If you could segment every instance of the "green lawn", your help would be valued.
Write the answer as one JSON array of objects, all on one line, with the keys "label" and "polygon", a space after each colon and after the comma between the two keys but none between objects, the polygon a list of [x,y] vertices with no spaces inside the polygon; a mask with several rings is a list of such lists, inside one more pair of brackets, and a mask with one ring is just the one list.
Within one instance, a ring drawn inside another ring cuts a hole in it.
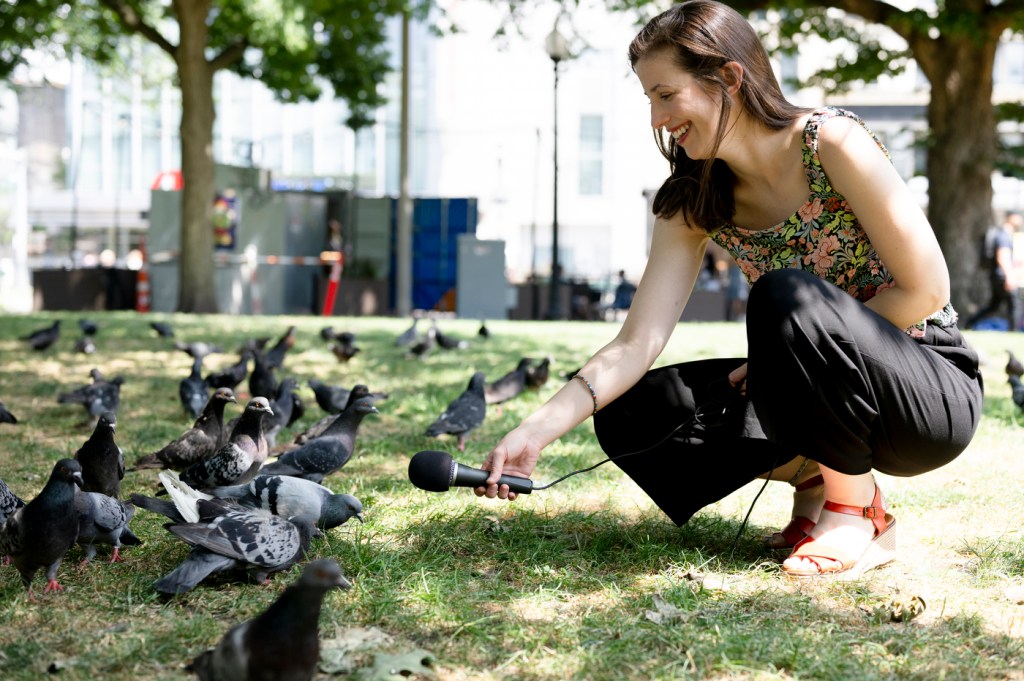
[{"label": "green lawn", "polygon": [[[57,404],[57,393],[87,383],[90,368],[125,377],[116,439],[130,461],[163,445],[190,425],[179,404],[176,387],[192,360],[148,328],[151,320],[169,321],[181,340],[215,341],[229,353],[206,358],[206,371],[231,363],[243,339],[279,335],[292,323],[300,329],[283,374],[298,377],[308,414],[281,441],[323,416],[305,383],[311,377],[349,387],[358,382],[391,394],[362,425],[353,459],[323,484],[362,499],[367,523],[349,523],[313,543],[311,557],[336,557],[355,588],[327,596],[320,635],[331,649],[363,632],[377,642],[347,657],[364,678],[392,678],[367,672],[376,654],[430,655],[437,679],[1024,679],[1024,535],[1024,413],[1011,403],[1003,369],[1008,347],[1024,358],[1024,336],[982,331],[968,335],[985,356],[986,415],[972,447],[949,466],[913,479],[878,477],[899,520],[900,561],[859,581],[797,583],[780,574],[777,557],[762,547],[760,537],[789,518],[788,487],[768,484],[737,542],[737,532],[761,484],[751,483],[676,529],[616,467],[605,466],[514,502],[478,499],[467,489],[431,495],[407,482],[407,460],[420,449],[454,449],[454,441],[427,439],[422,433],[478,369],[492,380],[512,369],[521,356],[553,356],[555,372],[574,370],[618,329],[614,323],[488,322],[493,338],[477,339],[478,321],[439,320],[442,331],[471,341],[469,349],[436,352],[424,361],[408,360],[393,342],[408,320],[377,318],[331,318],[333,328],[355,332],[363,352],[348,364],[339,364],[317,333],[326,321],[309,317],[248,317],[89,313],[100,325],[95,356],[72,353],[80,313],[0,317],[0,399],[23,422],[0,425],[0,477],[26,500],[38,493],[57,458],[72,456],[88,436],[80,406]],[[234,624],[263,610],[302,569],[298,565],[265,587],[221,578],[168,601],[157,596],[151,584],[184,559],[187,547],[162,528],[163,518],[140,509],[131,526],[146,544],[124,550],[125,563],[107,564],[104,546],[93,565],[79,566],[83,551],[74,547],[58,573],[65,590],[30,603],[15,569],[0,567],[0,679],[39,679],[51,668],[62,679],[183,679],[183,666]],[[743,327],[733,324],[681,324],[660,363],[745,353]],[[491,445],[561,385],[556,372],[547,386],[490,411],[457,460],[479,466]],[[544,482],[602,459],[589,421],[546,450],[534,477]],[[37,354],[18,338],[59,318],[65,333],[55,348]],[[155,491],[156,470],[127,473],[122,493]],[[928,607],[911,621],[892,621],[917,598]]]}]

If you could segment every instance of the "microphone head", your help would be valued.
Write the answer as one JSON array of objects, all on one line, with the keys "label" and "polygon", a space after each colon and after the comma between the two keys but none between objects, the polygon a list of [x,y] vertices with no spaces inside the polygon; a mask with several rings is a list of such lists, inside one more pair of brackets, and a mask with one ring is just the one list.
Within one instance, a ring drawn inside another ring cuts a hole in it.
[{"label": "microphone head", "polygon": [[446,452],[430,450],[417,452],[410,460],[408,471],[410,481],[417,487],[426,491],[439,492],[448,491],[452,480],[452,473],[454,465],[451,455]]}]

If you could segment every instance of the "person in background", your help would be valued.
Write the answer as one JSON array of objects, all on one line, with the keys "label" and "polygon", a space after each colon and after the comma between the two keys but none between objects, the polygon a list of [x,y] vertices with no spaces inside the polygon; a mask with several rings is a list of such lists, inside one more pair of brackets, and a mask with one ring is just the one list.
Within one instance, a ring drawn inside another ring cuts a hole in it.
[{"label": "person in background", "polygon": [[[653,18],[629,45],[630,62],[650,103],[651,125],[671,171],[652,204],[656,218],[649,258],[628,314],[615,338],[600,350],[550,399],[499,441],[482,463],[490,473],[477,495],[512,500],[517,496],[498,481],[501,474],[530,477],[544,448],[593,414],[600,446],[677,525],[759,476],[786,481],[795,487],[792,522],[767,539],[770,546],[791,551],[781,570],[799,579],[842,573],[855,576],[894,559],[896,521],[872,473],[915,476],[953,461],[972,439],[982,412],[983,391],[977,356],[957,329],[946,263],[928,221],[879,142],[855,114],[832,107],[805,109],[786,101],[756,32],[738,12],[714,0],[689,0]],[[747,357],[709,359],[650,369],[679,325],[710,240],[725,248],[752,284],[746,311]]]},{"label": "person in background", "polygon": [[1006,214],[1005,218],[1000,226],[992,228],[986,236],[985,251],[983,255],[983,263],[988,271],[991,290],[989,302],[966,322],[966,328],[973,329],[982,320],[1003,311],[1010,331],[1020,331],[1022,326],[1022,305],[1013,262],[1013,235],[1024,227],[1024,219],[1020,213],[1011,211]]},{"label": "person in background", "polygon": [[637,287],[627,279],[624,269],[618,272],[619,282],[615,288],[612,308],[616,322],[624,317],[632,304],[633,298],[636,291]]}]

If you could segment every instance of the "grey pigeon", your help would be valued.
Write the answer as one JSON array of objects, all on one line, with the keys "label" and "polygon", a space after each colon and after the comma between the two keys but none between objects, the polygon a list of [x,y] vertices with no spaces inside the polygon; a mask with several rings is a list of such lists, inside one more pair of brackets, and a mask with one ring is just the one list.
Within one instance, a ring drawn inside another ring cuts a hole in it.
[{"label": "grey pigeon", "polygon": [[215,344],[202,341],[185,342],[181,341],[177,341],[173,344],[176,349],[183,351],[194,359],[202,359],[211,354],[218,354],[223,353],[222,348]]},{"label": "grey pigeon", "polygon": [[1010,374],[1008,377],[1008,381],[1011,386],[1011,399],[1016,405],[1022,409],[1024,409],[1024,384],[1022,384],[1020,377]]},{"label": "grey pigeon", "polygon": [[205,381],[208,387],[215,390],[219,388],[229,388],[233,391],[248,376],[248,364],[254,353],[250,350],[243,350],[237,362],[217,372],[213,372],[206,376]]},{"label": "grey pigeon", "polygon": [[416,340],[418,335],[417,326],[419,322],[419,317],[414,317],[410,326],[397,337],[395,343],[397,347],[402,347],[410,345]]},{"label": "grey pigeon", "polygon": [[1008,359],[1005,369],[1008,376],[1011,375],[1019,377],[1024,376],[1024,365],[1019,358],[1016,357],[1012,350],[1007,349]]},{"label": "grey pigeon", "polygon": [[477,371],[472,376],[467,387],[426,430],[426,436],[435,437],[444,434],[457,435],[457,446],[460,452],[465,450],[465,440],[468,434],[482,423],[486,412],[485,383],[485,376],[483,372]]},{"label": "grey pigeon", "polygon": [[260,396],[269,399],[276,395],[278,387],[278,381],[271,366],[267,362],[262,353],[256,352],[254,355],[254,365],[248,379],[248,384],[250,393],[253,397]]},{"label": "grey pigeon", "polygon": [[188,430],[156,452],[142,456],[134,463],[134,469],[153,468],[168,468],[180,471],[200,461],[212,456],[226,444],[229,431],[224,427],[223,417],[225,405],[237,402],[234,394],[230,388],[218,388],[210,397],[198,418]]},{"label": "grey pigeon", "polygon": [[342,386],[337,386],[329,385],[318,379],[312,378],[307,381],[307,385],[313,390],[314,396],[319,407],[329,414],[338,414],[344,409],[349,397],[350,391]]},{"label": "grey pigeon", "polygon": [[294,346],[296,339],[296,326],[292,325],[286,331],[269,350],[264,353],[264,358],[267,366],[273,369],[283,367],[285,356],[288,351]]},{"label": "grey pigeon", "polygon": [[323,478],[344,466],[352,456],[358,429],[362,420],[366,415],[380,413],[373,405],[373,398],[365,397],[358,400],[337,416],[332,424],[318,437],[309,441],[297,448],[282,454],[274,463],[268,464],[259,471],[259,475],[288,475],[299,477],[319,483]]},{"label": "grey pigeon", "polygon": [[501,404],[521,394],[526,389],[527,371],[533,360],[523,357],[514,369],[492,382],[485,385],[484,393],[486,404]]},{"label": "grey pigeon", "polygon": [[268,445],[263,432],[263,420],[265,416],[272,413],[267,399],[263,397],[254,397],[247,405],[241,417],[231,433],[227,443],[211,457],[191,465],[182,472],[180,478],[193,488],[200,489],[208,487],[242,484],[252,479],[266,459],[268,452]]},{"label": "grey pigeon", "polygon": [[98,333],[99,327],[95,322],[85,318],[80,318],[78,321],[79,328],[84,336],[94,336]]},{"label": "grey pigeon", "polygon": [[0,422],[5,423],[14,424],[18,424],[18,419],[6,408],[2,402],[0,402]]},{"label": "grey pigeon", "polygon": [[95,341],[91,336],[81,336],[75,343],[73,348],[74,352],[85,354],[93,354],[96,352],[97,348]]},{"label": "grey pigeon", "polygon": [[264,511],[245,509],[221,500],[198,500],[197,505],[200,522],[164,525],[169,531],[193,546],[189,554],[181,564],[154,584],[157,591],[166,594],[180,594],[189,591],[211,574],[232,570],[245,570],[260,583],[265,583],[271,574],[288,568],[304,556],[313,533],[313,526],[305,521],[294,519],[290,521]]},{"label": "grey pigeon", "polygon": [[353,517],[363,521],[362,504],[356,497],[348,494],[335,494],[330,489],[312,481],[297,477],[278,475],[265,476],[261,475],[245,485],[213,488],[206,491],[217,498],[233,501],[247,508],[260,508],[282,517],[295,517],[304,519],[323,530],[328,530],[343,524]]},{"label": "grey pigeon", "polygon": [[408,357],[414,357],[422,360],[432,352],[437,345],[436,335],[437,331],[436,327],[430,326],[422,337],[418,339],[411,345],[407,354]]},{"label": "grey pigeon", "polygon": [[190,374],[179,382],[179,398],[187,414],[193,419],[197,419],[201,413],[209,397],[207,384],[201,374],[203,361],[201,357],[195,357]]},{"label": "grey pigeon", "polygon": [[43,593],[62,589],[57,579],[57,571],[67,551],[74,545],[79,530],[75,504],[76,485],[82,484],[81,466],[74,459],[61,459],[55,465],[46,485],[37,496],[15,512],[0,529],[0,555],[10,556],[12,564],[16,567],[29,594],[30,599],[34,599],[31,584],[36,571],[43,567],[48,581]]},{"label": "grey pigeon", "polygon": [[120,404],[120,388],[124,381],[122,375],[107,380],[98,370],[94,369],[89,373],[93,379],[93,383],[78,387],[70,392],[59,394],[57,403],[66,404],[81,404],[87,414],[86,424],[95,425],[100,415],[107,412],[116,414]]},{"label": "grey pigeon", "polygon": [[79,491],[75,499],[75,508],[78,515],[79,527],[77,543],[84,548],[86,556],[84,562],[88,562],[96,555],[96,544],[108,544],[114,547],[110,563],[122,560],[119,549],[123,545],[141,545],[142,541],[130,531],[129,524],[135,512],[134,504],[122,502],[115,498],[101,493]]},{"label": "grey pigeon", "polygon": [[18,497],[2,479],[0,479],[0,527],[4,524],[9,517],[13,515],[15,511],[25,505],[24,501]]},{"label": "grey pigeon", "polygon": [[434,334],[438,345],[444,349],[463,349],[468,347],[469,345],[468,341],[456,338],[444,333],[437,327],[435,322]]},{"label": "grey pigeon", "polygon": [[282,428],[287,427],[293,421],[292,417],[297,395],[294,392],[298,381],[289,377],[282,380],[274,399],[269,403],[273,414],[264,418],[264,431],[269,447],[276,447],[277,437]]},{"label": "grey pigeon", "polygon": [[351,585],[343,575],[337,563],[331,559],[319,559],[306,566],[300,578],[283,592],[281,596],[262,613],[230,629],[213,649],[201,653],[186,669],[196,674],[200,681],[309,681],[315,677],[319,661],[319,617],[325,595],[333,588],[349,589]]},{"label": "grey pigeon", "polygon": [[[301,433],[294,440],[295,444],[302,444],[323,434],[324,431],[333,423],[335,414],[328,414]],[[389,393],[372,393],[366,385],[362,384],[358,384],[353,387],[351,391],[346,391],[348,396],[344,406],[346,408],[362,397],[370,397],[375,401],[386,399]]]},{"label": "grey pigeon", "polygon": [[172,328],[169,324],[161,322],[154,322],[150,322],[150,327],[157,332],[158,336],[167,338],[174,337],[174,332]]},{"label": "grey pigeon", "polygon": [[43,351],[52,346],[60,338],[60,332],[61,320],[55,320],[51,326],[39,329],[22,338],[21,340],[27,341],[33,350],[38,351]]},{"label": "grey pigeon", "polygon": [[549,356],[543,359],[536,366],[532,366],[527,369],[526,376],[526,382],[527,388],[535,390],[546,384],[550,377],[550,367],[552,360]]},{"label": "grey pigeon", "polygon": [[92,434],[76,453],[74,458],[80,463],[83,480],[82,490],[88,492],[98,492],[116,498],[120,498],[120,487],[125,471],[125,461],[122,449],[113,441],[116,428],[116,417],[109,412],[100,416]]}]

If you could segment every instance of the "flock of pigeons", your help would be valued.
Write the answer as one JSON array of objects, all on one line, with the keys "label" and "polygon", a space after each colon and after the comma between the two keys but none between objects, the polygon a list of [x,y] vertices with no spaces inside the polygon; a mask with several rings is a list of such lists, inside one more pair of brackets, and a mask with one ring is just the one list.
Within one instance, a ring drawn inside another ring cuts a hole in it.
[{"label": "flock of pigeons", "polygon": [[[363,521],[363,504],[351,494],[337,494],[321,483],[351,459],[360,425],[365,416],[380,413],[374,404],[389,397],[360,384],[349,389],[312,378],[306,382],[325,415],[286,444],[277,445],[278,435],[307,413],[294,378],[277,376],[297,338],[294,325],[278,338],[251,339],[239,349],[237,362],[204,375],[204,359],[224,350],[211,342],[173,342],[174,348],[192,356],[191,372],[178,383],[182,408],[194,421],[190,427],[158,450],[139,457],[129,467],[115,437],[123,376],[106,377],[96,368],[90,372],[91,382],[59,395],[58,403],[82,405],[91,434],[72,457],[59,460],[39,494],[26,503],[0,478],[0,558],[17,569],[32,601],[34,575],[42,569],[48,579],[43,593],[63,590],[57,578],[61,562],[75,543],[83,547],[86,563],[96,555],[98,544],[111,545],[111,562],[122,560],[121,547],[143,543],[128,527],[138,507],[165,517],[165,529],[191,547],[184,561],[154,583],[155,590],[169,596],[186,593],[214,573],[243,573],[261,582],[303,560],[313,538],[354,518]],[[264,613],[231,629],[213,649],[197,657],[189,668],[201,679],[312,678],[318,656],[318,617],[323,596],[331,589],[351,587],[334,560],[309,562],[302,574]],[[499,405],[527,390],[540,388],[549,378],[551,359],[522,358],[513,370],[489,383],[481,371],[474,372],[467,386],[425,431],[427,436],[453,435],[461,452],[468,434],[483,422],[487,405]],[[427,331],[419,333],[418,318],[394,342],[407,350],[407,357],[422,359],[432,352],[462,348],[469,342],[443,334],[433,318]],[[153,497],[135,493],[123,500],[120,485],[127,471],[155,470],[162,487]],[[360,350],[353,334],[326,327],[319,333],[339,362],[349,362]],[[60,320],[21,339],[41,353],[59,341]],[[225,407],[239,399],[243,382],[248,389],[247,403],[240,417],[224,422]],[[93,353],[98,325],[85,319],[78,321]],[[155,321],[150,326],[161,337],[174,338],[173,328]],[[0,422],[17,424],[19,419],[0,403]],[[483,323],[477,335],[486,340],[491,334]]]}]

